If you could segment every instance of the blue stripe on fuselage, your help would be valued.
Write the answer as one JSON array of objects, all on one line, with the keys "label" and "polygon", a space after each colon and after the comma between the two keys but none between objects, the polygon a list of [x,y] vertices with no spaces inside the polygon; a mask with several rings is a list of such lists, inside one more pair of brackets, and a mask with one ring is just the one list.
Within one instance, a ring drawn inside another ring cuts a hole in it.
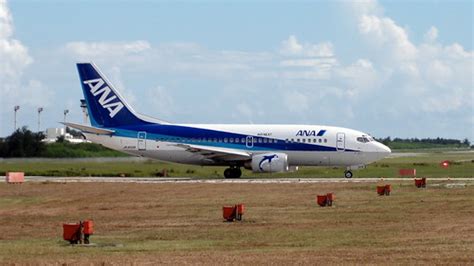
[{"label": "blue stripe on fuselage", "polygon": [[[214,147],[221,147],[245,150],[267,150],[310,151],[336,151],[336,147],[330,147],[321,145],[296,142],[285,142],[285,140],[277,139],[277,143],[274,143],[275,138],[259,136],[251,136],[254,138],[253,147],[247,147],[245,142],[233,143],[229,142],[230,138],[246,139],[249,135],[206,129],[173,125],[150,124],[146,125],[134,125],[109,128],[115,131],[114,135],[122,137],[137,138],[137,133],[143,131],[147,133],[147,140],[154,140],[190,144]],[[256,139],[266,139],[267,143],[257,142]],[[199,139],[200,141],[191,141],[191,139]],[[226,137],[228,142],[223,142]],[[207,141],[202,141],[203,137]],[[273,140],[270,144],[268,140]],[[347,149],[345,151],[354,151]],[[212,139],[212,141],[207,140]]]}]

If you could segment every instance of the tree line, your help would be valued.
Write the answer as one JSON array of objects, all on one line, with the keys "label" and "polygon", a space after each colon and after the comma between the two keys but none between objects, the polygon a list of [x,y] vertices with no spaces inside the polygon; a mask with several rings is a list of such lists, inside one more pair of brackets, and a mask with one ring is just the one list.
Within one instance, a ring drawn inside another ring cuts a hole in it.
[{"label": "tree line", "polygon": [[[56,142],[52,143],[47,143],[43,141],[46,136],[41,132],[32,132],[26,127],[19,128],[9,136],[3,139],[0,138],[0,158],[12,158],[35,157],[62,158],[100,157],[110,157],[127,156],[120,152],[111,150],[98,144],[90,143],[86,143],[72,144],[65,140],[64,136],[58,137]],[[66,131],[71,134],[76,135],[80,138],[80,132],[67,129]]]},{"label": "tree line", "polygon": [[9,136],[4,139],[0,139],[0,157],[6,158],[11,157],[38,157],[42,155],[46,149],[46,144],[42,141],[45,137],[44,133],[40,132],[34,132],[30,131],[27,127],[23,127],[16,130]]},{"label": "tree line", "polygon": [[390,145],[396,143],[420,144],[446,145],[450,146],[463,147],[470,147],[471,145],[470,141],[466,138],[463,140],[444,138],[436,137],[438,138],[421,138],[423,139],[415,138],[404,138],[406,139],[399,138],[395,138],[388,137],[384,138],[376,139],[380,142],[386,145]]}]

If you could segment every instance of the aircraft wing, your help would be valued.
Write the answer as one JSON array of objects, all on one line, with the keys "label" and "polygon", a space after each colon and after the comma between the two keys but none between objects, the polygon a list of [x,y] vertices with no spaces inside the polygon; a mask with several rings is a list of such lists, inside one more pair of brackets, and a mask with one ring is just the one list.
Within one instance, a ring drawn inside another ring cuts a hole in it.
[{"label": "aircraft wing", "polygon": [[251,154],[246,152],[234,149],[218,147],[212,147],[199,145],[185,144],[175,144],[179,147],[184,148],[189,152],[199,154],[211,160],[216,161],[238,161],[251,159]]},{"label": "aircraft wing", "polygon": [[105,135],[110,135],[114,133],[116,131],[106,129],[88,126],[74,123],[66,122],[60,122],[63,124],[67,126],[72,128],[77,129],[83,132],[96,134]]}]

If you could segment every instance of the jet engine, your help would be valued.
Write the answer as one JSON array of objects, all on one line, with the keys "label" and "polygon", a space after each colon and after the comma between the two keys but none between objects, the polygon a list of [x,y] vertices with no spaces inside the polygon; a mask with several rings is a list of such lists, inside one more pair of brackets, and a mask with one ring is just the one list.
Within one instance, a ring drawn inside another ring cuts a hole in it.
[{"label": "jet engine", "polygon": [[249,168],[254,172],[286,172],[290,170],[288,164],[288,158],[287,154],[283,153],[266,153],[264,154],[257,154],[253,156]]}]

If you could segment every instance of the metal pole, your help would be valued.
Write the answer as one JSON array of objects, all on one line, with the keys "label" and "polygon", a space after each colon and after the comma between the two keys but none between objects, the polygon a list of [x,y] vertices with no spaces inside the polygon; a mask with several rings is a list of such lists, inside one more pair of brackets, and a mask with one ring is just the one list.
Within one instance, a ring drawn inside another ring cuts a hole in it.
[{"label": "metal pole", "polygon": [[16,131],[17,127],[17,111],[21,108],[19,107],[21,106],[17,105],[15,106],[14,107],[14,131]]},{"label": "metal pole", "polygon": [[40,115],[43,110],[43,109],[44,108],[40,107],[37,109],[38,113],[38,132],[40,132]]},{"label": "metal pole", "polygon": [[66,108],[64,111],[64,124],[66,121],[66,117],[69,112],[68,108],[67,110]]}]

